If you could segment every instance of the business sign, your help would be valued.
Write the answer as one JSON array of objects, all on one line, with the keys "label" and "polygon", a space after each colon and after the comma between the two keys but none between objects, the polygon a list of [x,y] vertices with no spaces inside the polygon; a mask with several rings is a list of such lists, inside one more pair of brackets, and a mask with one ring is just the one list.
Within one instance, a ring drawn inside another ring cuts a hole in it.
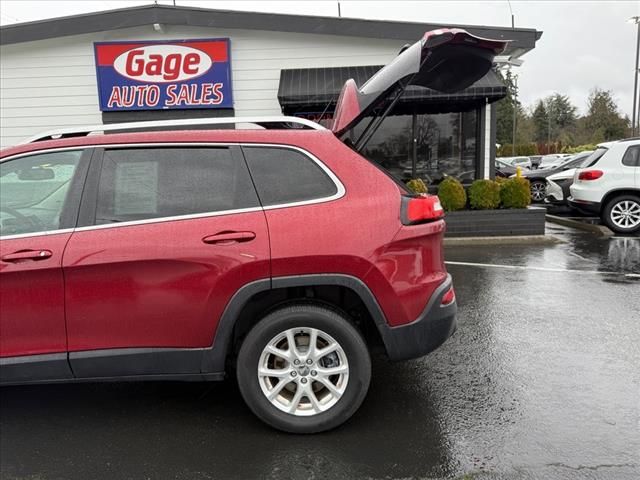
[{"label": "business sign", "polygon": [[94,44],[100,106],[100,111],[144,110],[208,108],[233,108],[231,81],[230,50],[230,39],[201,39],[199,40],[181,40],[134,42],[102,42]]}]

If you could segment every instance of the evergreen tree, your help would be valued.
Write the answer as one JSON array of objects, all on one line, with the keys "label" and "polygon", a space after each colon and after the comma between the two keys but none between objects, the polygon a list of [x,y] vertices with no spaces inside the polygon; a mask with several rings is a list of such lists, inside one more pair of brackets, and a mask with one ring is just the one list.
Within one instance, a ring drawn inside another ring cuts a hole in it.
[{"label": "evergreen tree", "polygon": [[[513,131],[514,98],[517,99],[517,95],[516,78],[509,69],[504,73],[498,72],[507,88],[507,95],[496,103],[496,142],[502,145],[512,143]],[[515,100],[515,107],[518,111],[521,108],[519,102]],[[516,124],[517,127],[517,119]]]},{"label": "evergreen tree", "polygon": [[620,139],[626,135],[629,124],[629,118],[621,115],[611,91],[600,89],[596,87],[590,93],[588,100],[588,111],[585,117],[585,128],[590,133],[591,143]]},{"label": "evergreen tree", "polygon": [[548,137],[549,126],[547,108],[543,100],[538,100],[534,109],[532,113],[532,119],[534,130],[534,142],[546,142]]}]

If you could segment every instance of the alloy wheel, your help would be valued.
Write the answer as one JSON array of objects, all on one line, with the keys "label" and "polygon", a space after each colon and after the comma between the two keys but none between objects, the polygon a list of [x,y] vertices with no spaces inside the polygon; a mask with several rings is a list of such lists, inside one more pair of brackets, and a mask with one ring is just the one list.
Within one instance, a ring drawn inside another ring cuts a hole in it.
[{"label": "alloy wheel", "polygon": [[289,329],[275,336],[264,348],[259,360],[257,375],[262,392],[271,404],[282,411],[297,416],[312,416],[326,411],[335,405],[345,392],[349,378],[349,367],[345,351],[337,341],[326,333],[318,329],[304,327]]},{"label": "alloy wheel", "polygon": [[616,226],[623,229],[631,229],[640,225],[640,203],[632,200],[623,200],[613,205],[609,214],[612,223]]},{"label": "alloy wheel", "polygon": [[546,195],[546,185],[541,182],[533,182],[531,185],[531,196],[533,201],[538,202],[543,201]]}]

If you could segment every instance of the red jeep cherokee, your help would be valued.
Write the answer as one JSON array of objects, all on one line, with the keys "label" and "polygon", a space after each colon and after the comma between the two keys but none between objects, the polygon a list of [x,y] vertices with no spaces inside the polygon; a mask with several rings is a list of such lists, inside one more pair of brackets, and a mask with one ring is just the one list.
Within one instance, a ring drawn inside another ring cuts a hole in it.
[{"label": "red jeep cherokee", "polygon": [[[381,343],[391,361],[423,356],[443,343],[455,329],[456,303],[450,275],[446,272],[442,254],[443,214],[437,196],[415,196],[358,153],[408,85],[419,85],[446,92],[461,90],[484,75],[505,43],[476,38],[461,30],[438,30],[425,35],[359,88],[349,80],[340,95],[332,131],[304,120],[286,118],[246,119],[262,128],[230,130],[148,131],[152,127],[242,122],[238,118],[110,125],[53,132],[1,152],[0,255],[0,381],[4,384],[114,380],[220,380],[233,368],[242,394],[252,411],[270,425],[289,432],[318,432],[340,425],[356,411],[367,393],[371,371],[369,347]],[[357,139],[352,129],[366,117],[373,118]]]}]

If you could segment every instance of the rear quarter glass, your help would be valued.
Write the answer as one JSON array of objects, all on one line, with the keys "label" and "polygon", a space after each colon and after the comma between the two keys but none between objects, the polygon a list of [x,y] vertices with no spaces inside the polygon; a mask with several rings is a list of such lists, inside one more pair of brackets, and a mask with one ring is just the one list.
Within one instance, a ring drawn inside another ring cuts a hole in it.
[{"label": "rear quarter glass", "polygon": [[338,193],[338,187],[325,171],[313,160],[307,155],[298,150],[287,148],[265,146],[243,147],[244,154],[261,202],[263,206],[270,206],[315,200],[332,197]]}]

